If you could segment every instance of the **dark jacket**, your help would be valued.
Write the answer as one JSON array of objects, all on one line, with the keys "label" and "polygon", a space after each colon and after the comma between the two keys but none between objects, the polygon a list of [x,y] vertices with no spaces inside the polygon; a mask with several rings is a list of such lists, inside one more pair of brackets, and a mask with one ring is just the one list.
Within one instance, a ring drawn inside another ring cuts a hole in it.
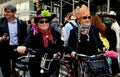
[{"label": "dark jacket", "polygon": [[[17,19],[17,22],[18,26],[17,24],[18,32],[18,42],[20,46],[24,41],[27,35],[27,29],[26,31],[27,25],[24,21]],[[0,21],[0,37],[2,37],[4,33],[7,33],[9,37],[9,35],[8,22],[6,18],[1,18]],[[5,45],[8,45],[9,43],[9,41],[7,41]],[[1,43],[0,41],[0,46],[2,44],[3,45],[2,41]]]},{"label": "dark jacket", "polygon": [[58,21],[51,21],[50,24],[50,28],[55,30],[59,32],[60,34],[61,31]]},{"label": "dark jacket", "polygon": [[91,40],[87,41],[87,37],[88,39],[87,35],[82,35],[82,33],[80,38],[81,42],[78,42],[78,28],[73,28],[75,29],[71,30],[70,35],[68,42],[68,49],[70,52],[71,53],[73,51],[77,51],[75,52],[88,55],[92,55],[97,53],[98,47],[99,49],[100,47],[101,51],[104,46],[102,42],[99,37],[99,32],[97,27],[95,26],[91,26],[90,28],[89,35],[90,39]]},{"label": "dark jacket", "polygon": [[38,34],[34,35],[33,36],[33,31],[31,31],[31,32],[28,36],[26,40],[23,45],[29,48],[37,49],[41,49],[41,52],[48,52],[52,53],[59,52],[63,52],[64,51],[63,42],[60,38],[60,34],[56,31],[52,29],[51,30],[55,44],[51,44],[49,43],[48,47],[44,47],[44,45],[42,35],[39,31]]},{"label": "dark jacket", "polygon": [[[105,31],[105,35],[107,39],[109,42],[110,46],[109,50],[113,50],[116,51],[116,46],[117,40],[115,31],[110,28],[107,28]],[[114,40],[113,41],[113,39],[114,39]]]}]

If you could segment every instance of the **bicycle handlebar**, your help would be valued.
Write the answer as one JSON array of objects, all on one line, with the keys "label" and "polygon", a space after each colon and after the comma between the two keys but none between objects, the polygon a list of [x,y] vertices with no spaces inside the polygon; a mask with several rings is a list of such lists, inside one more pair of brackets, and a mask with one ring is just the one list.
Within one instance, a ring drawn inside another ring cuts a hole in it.
[{"label": "bicycle handlebar", "polygon": [[37,51],[41,51],[41,49],[36,49],[28,48],[25,50],[29,53],[37,53]]},{"label": "bicycle handlebar", "polygon": [[18,60],[20,60],[26,58],[35,57],[35,55],[32,55],[28,54],[30,55],[26,55],[19,57],[18,56]]},{"label": "bicycle handlebar", "polygon": [[76,53],[76,57],[75,58],[76,60],[81,59],[92,59],[102,57],[104,57],[104,55],[107,51],[103,52],[99,54],[95,55],[88,56],[90,55],[80,54]]},{"label": "bicycle handlebar", "polygon": [[27,54],[22,56],[18,57],[18,61],[19,60],[26,58],[34,57],[36,56],[30,53],[32,53],[36,54],[38,50],[39,52],[40,50],[41,49],[37,49],[27,48],[26,51]]}]

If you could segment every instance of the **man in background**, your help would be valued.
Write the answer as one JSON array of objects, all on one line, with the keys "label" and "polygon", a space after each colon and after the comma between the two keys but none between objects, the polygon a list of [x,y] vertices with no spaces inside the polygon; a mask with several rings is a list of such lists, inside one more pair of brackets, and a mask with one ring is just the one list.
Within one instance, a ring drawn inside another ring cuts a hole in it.
[{"label": "man in background", "polygon": [[50,24],[50,28],[55,30],[59,32],[60,34],[61,32],[61,27],[59,25],[58,18],[56,14],[52,14],[50,20],[51,21]]}]

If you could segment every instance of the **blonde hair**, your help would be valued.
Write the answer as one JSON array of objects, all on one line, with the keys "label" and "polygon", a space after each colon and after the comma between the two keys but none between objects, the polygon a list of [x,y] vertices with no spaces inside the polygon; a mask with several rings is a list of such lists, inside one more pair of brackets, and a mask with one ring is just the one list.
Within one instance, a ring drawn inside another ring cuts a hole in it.
[{"label": "blonde hair", "polygon": [[79,13],[80,7],[78,5],[73,12],[74,14]]},{"label": "blonde hair", "polygon": [[76,19],[73,12],[69,12],[66,16],[67,17],[70,19]]},{"label": "blonde hair", "polygon": [[88,7],[87,6],[83,4],[81,7],[77,6],[73,12],[76,16],[77,19],[83,18],[81,17],[88,15],[86,16],[90,16],[90,12]]},{"label": "blonde hair", "polygon": [[79,10],[81,17],[85,15],[89,16],[90,15],[90,11],[88,7],[87,6],[83,4]]}]

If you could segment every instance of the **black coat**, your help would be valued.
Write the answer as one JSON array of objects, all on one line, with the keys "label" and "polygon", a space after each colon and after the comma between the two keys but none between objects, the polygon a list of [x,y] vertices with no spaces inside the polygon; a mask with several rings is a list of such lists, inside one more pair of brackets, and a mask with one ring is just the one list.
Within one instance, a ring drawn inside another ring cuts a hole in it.
[{"label": "black coat", "polygon": [[117,40],[115,31],[110,28],[107,28],[105,31],[105,35],[107,39],[109,42],[110,46],[109,50],[113,50],[116,51],[116,46]]},{"label": "black coat", "polygon": [[51,30],[53,37],[53,39],[55,43],[56,44],[52,44],[48,43],[50,44],[46,47],[44,47],[44,43],[43,40],[42,35],[39,31],[38,34],[34,35],[33,36],[33,31],[31,31],[27,38],[26,39],[26,40],[23,45],[27,47],[27,48],[40,49],[42,53],[43,52],[48,52],[52,53],[59,52],[63,52],[64,51],[63,42],[60,38],[60,34],[56,31],[52,29]]},{"label": "black coat", "polygon": [[77,51],[79,53],[88,55],[92,55],[97,53],[98,48],[102,50],[102,49],[104,46],[102,42],[99,37],[99,32],[97,27],[95,26],[91,26],[90,28],[89,35],[90,39],[91,40],[87,41],[87,35],[82,35],[82,33],[80,38],[81,42],[78,42],[78,28],[75,28],[71,30],[70,35],[68,42],[68,49],[70,52],[71,53],[73,51]]}]

